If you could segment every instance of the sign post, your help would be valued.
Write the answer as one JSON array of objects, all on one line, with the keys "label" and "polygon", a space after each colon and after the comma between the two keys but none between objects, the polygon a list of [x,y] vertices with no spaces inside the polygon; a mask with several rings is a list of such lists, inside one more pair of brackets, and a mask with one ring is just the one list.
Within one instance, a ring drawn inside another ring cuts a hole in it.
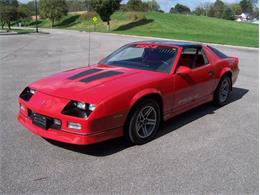
[{"label": "sign post", "polygon": [[37,0],[34,1],[35,5],[35,11],[36,19],[35,17],[36,21],[35,20],[36,33],[40,32],[38,30],[38,9]]},{"label": "sign post", "polygon": [[94,18],[93,16],[92,22],[93,20],[94,27],[94,31],[96,31],[96,26],[98,19],[96,16]]}]

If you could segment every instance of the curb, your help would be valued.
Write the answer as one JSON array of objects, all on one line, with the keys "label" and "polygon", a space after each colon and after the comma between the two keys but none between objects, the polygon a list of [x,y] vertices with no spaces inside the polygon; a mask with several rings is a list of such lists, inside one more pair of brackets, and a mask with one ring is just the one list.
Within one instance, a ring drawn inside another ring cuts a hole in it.
[{"label": "curb", "polygon": [[17,35],[19,33],[15,32],[0,32],[0,35]]}]

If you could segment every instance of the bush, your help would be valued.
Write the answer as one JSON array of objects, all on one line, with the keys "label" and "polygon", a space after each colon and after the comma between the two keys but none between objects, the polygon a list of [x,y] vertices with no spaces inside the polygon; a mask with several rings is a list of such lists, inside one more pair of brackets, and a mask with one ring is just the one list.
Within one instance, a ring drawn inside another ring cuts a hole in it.
[{"label": "bush", "polygon": [[171,8],[170,13],[187,14],[190,14],[191,12],[190,8],[184,5],[177,3],[175,7]]},{"label": "bush", "polygon": [[235,15],[231,8],[227,7],[224,9],[223,15],[222,13],[222,18],[228,20],[234,20],[235,19]]},{"label": "bush", "polygon": [[89,12],[81,13],[80,16],[81,19],[86,20],[92,20],[93,17],[97,17],[98,15],[96,12],[92,11]]}]

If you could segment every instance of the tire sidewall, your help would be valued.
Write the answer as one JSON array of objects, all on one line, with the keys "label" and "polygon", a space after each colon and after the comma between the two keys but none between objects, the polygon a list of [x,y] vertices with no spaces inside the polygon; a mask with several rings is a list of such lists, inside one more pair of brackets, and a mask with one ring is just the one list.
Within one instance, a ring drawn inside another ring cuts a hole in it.
[{"label": "tire sidewall", "polygon": [[[232,86],[231,80],[230,80],[229,76],[226,75],[222,77],[220,81],[216,91],[214,95],[214,101],[217,106],[223,106],[227,104],[229,100],[231,92]],[[229,84],[229,90],[228,95],[225,101],[223,102],[220,101],[220,89],[224,80],[227,80]]]},{"label": "tire sidewall", "polygon": [[[161,119],[161,115],[160,108],[157,102],[151,99],[147,99],[140,102],[136,105],[131,115],[130,115],[126,131],[128,139],[133,143],[139,145],[146,143],[153,139],[157,133],[160,125]],[[157,121],[155,128],[151,135],[146,138],[141,138],[138,134],[135,127],[137,117],[142,108],[146,107],[147,106],[151,106],[155,109],[156,113]]]}]

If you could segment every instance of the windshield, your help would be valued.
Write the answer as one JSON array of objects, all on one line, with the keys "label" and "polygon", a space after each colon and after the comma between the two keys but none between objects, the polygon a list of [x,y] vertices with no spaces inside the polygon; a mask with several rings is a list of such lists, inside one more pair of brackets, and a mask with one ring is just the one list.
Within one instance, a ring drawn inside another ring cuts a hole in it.
[{"label": "windshield", "polygon": [[177,48],[170,47],[164,46],[153,45],[141,44],[135,44],[131,45],[128,45],[121,48],[116,51],[100,62],[100,63],[108,65],[119,66],[129,68],[148,70],[152,71],[169,73],[171,69],[173,62],[177,52]]}]

